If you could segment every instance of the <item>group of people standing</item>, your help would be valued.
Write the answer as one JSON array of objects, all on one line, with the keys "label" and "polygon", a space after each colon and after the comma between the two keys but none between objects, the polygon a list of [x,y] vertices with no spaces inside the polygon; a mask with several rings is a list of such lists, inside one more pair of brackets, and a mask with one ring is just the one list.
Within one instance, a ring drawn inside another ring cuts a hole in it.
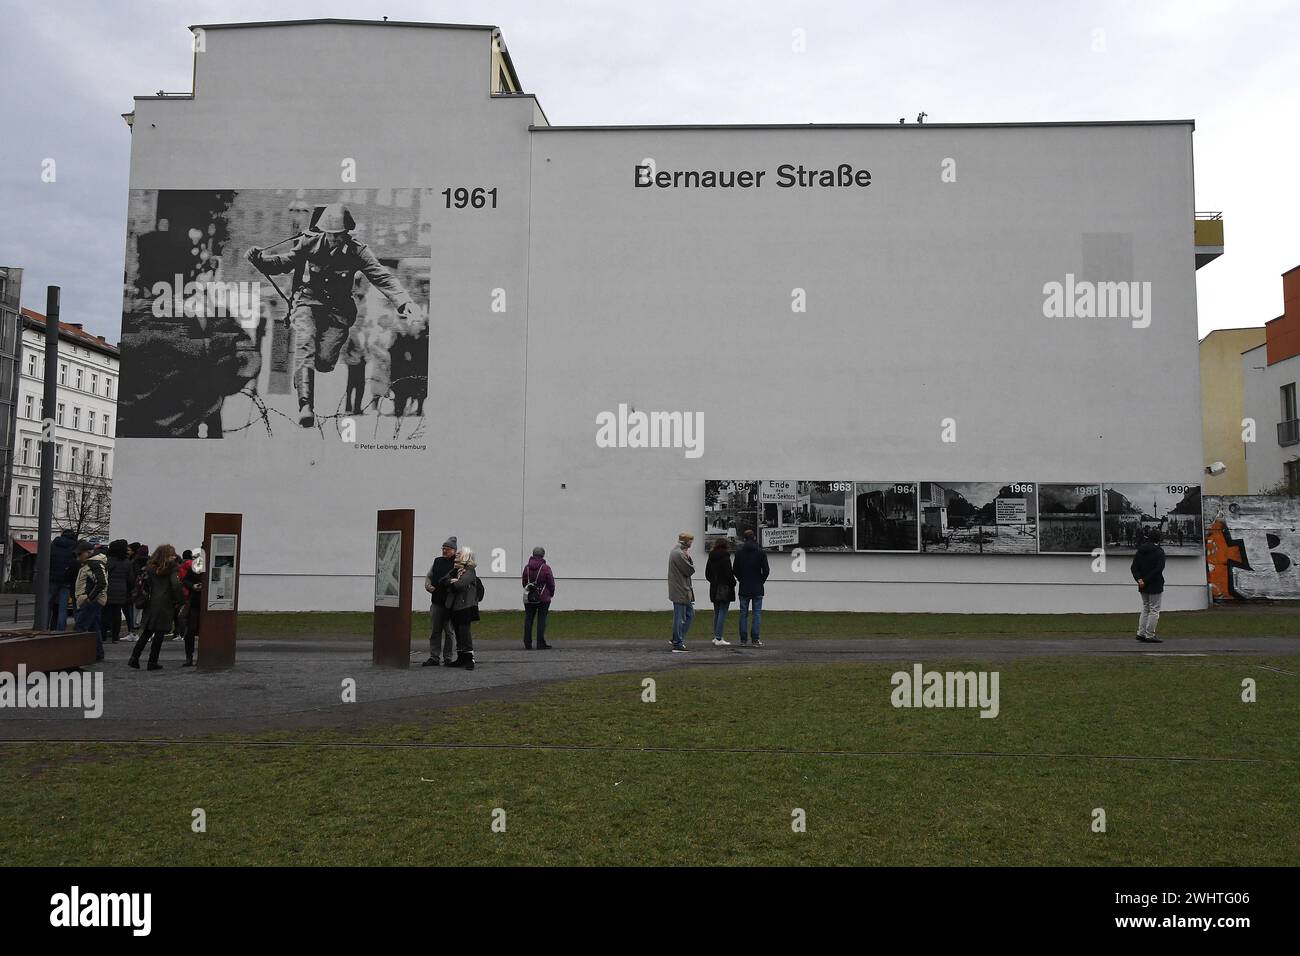
[{"label": "group of people standing", "polygon": [[[431,597],[430,657],[421,665],[455,667],[473,670],[476,664],[473,650],[472,623],[480,620],[479,607],[486,591],[476,571],[477,565],[472,549],[458,546],[457,538],[453,535],[443,542],[440,555],[434,559],[424,581],[424,587]],[[545,558],[545,548],[536,547],[522,572],[525,614],[523,642],[526,649],[532,650],[535,624],[538,649],[551,649],[544,637],[550,604],[555,594],[555,577]]]},{"label": "group of people standing", "polygon": [[[760,638],[764,585],[771,571],[766,553],[758,547],[754,531],[748,528],[743,535],[741,547],[731,556],[727,538],[719,538],[712,546],[704,574],[710,586],[710,599],[714,609],[714,646],[731,646],[724,637],[725,622],[731,603],[739,598],[739,641],[742,646],[763,646]],[[693,587],[694,561],[689,552],[695,537],[691,532],[681,532],[676,547],[670,552],[667,579],[669,599],[673,606],[673,626],[670,644],[673,653],[687,652],[685,638],[693,621],[695,597]]]},{"label": "group of people standing", "polygon": [[[136,668],[145,645],[152,642],[148,668],[157,671],[162,640],[169,637],[183,637],[185,648],[185,666],[193,666],[205,569],[201,549],[178,556],[171,544],[160,545],[151,553],[147,545],[118,538],[105,547],[78,540],[74,532],[65,530],[52,542],[49,577],[48,629],[65,631],[71,602],[75,631],[93,631],[97,637],[97,661],[104,660],[104,644],[136,640],[129,665]],[[128,631],[123,639],[122,622]]]},{"label": "group of people standing", "polygon": [[[712,642],[715,646],[731,646],[723,635],[730,604],[739,597],[739,639],[741,645],[762,646],[760,634],[764,587],[770,571],[766,552],[759,548],[753,529],[745,529],[739,550],[732,557],[726,537],[717,539],[711,549],[705,571],[714,610],[714,636]],[[1130,568],[1143,604],[1135,639],[1144,643],[1163,643],[1156,635],[1164,585],[1165,554],[1161,546],[1162,535],[1157,528],[1141,532],[1137,549]],[[685,638],[693,620],[695,599],[693,587],[694,561],[689,552],[695,536],[689,532],[682,532],[674,549],[670,552],[667,579],[669,599],[673,606],[671,647],[673,654],[687,651]]]}]

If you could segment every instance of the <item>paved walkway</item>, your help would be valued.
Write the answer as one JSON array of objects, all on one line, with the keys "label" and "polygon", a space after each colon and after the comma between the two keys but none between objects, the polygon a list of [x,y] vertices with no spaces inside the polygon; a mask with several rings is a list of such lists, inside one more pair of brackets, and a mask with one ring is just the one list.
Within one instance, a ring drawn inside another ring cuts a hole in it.
[{"label": "paved walkway", "polygon": [[[669,654],[667,641],[587,640],[562,643],[552,651],[527,651],[511,640],[476,641],[479,666],[473,671],[418,667],[425,650],[414,646],[409,670],[381,668],[371,665],[369,641],[240,641],[237,666],[230,671],[208,672],[179,667],[184,653],[180,640],[164,644],[162,672],[132,671],[125,662],[134,644],[108,645],[106,661],[95,668],[104,673],[104,711],[100,719],[86,720],[80,711],[0,708],[0,739],[174,738],[283,729],[346,728],[379,721],[416,719],[430,710],[485,699],[505,699],[526,695],[543,683],[611,673],[639,676],[677,667],[882,661],[933,662],[945,659],[980,660],[1097,656],[1138,658],[1189,655],[1300,656],[1300,636],[1171,639],[1160,645],[1144,645],[1130,639],[1087,636],[1051,640],[982,638],[936,639],[793,640],[770,643],[761,648],[714,647],[706,641],[694,641],[688,654]],[[343,681],[350,678],[356,682],[356,704],[342,703]]]}]

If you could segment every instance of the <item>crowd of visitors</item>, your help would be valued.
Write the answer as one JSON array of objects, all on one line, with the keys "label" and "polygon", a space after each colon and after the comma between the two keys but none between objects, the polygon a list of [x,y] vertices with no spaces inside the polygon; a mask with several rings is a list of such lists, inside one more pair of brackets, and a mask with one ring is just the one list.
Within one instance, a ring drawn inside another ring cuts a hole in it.
[{"label": "crowd of visitors", "polygon": [[66,529],[52,542],[49,575],[49,601],[46,610],[48,630],[66,631],[70,615],[75,631],[93,631],[97,636],[97,660],[104,660],[104,643],[136,642],[128,665],[137,668],[145,645],[152,643],[147,669],[160,671],[159,656],[163,640],[182,639],[185,650],[184,666],[193,666],[196,638],[199,632],[205,568],[202,549],[186,550],[179,557],[171,544],[158,545],[151,554],[148,545],[117,538],[105,546],[77,540],[75,533]]},{"label": "crowd of visitors", "polygon": [[[160,670],[160,647],[165,640],[183,639],[186,666],[192,666],[201,613],[205,569],[202,549],[177,554],[172,544],[161,544],[151,552],[146,544],[117,539],[104,546],[77,540],[75,533],[65,530],[53,542],[50,559],[48,629],[65,631],[71,611],[74,629],[97,633],[97,660],[104,660],[104,642],[136,641],[128,665],[137,669],[146,645],[150,647],[148,670]],[[431,600],[430,654],[422,666],[441,666],[473,670],[476,666],[472,629],[486,592],[473,551],[450,536],[426,573],[423,585]],[[731,603],[739,601],[739,645],[759,647],[765,586],[770,570],[767,553],[759,547],[753,529],[745,529],[740,546],[733,555],[726,537],[714,541],[705,569],[713,615],[713,646],[732,646],[723,634]],[[524,613],[523,648],[551,650],[546,635],[550,607],[556,593],[556,579],[543,547],[534,548],[521,573]],[[1136,640],[1147,643],[1161,643],[1155,632],[1161,609],[1165,557],[1158,530],[1144,531],[1130,569],[1142,602]],[[695,615],[693,533],[682,532],[669,556],[667,584],[672,611],[671,652],[687,652],[686,638]]]}]

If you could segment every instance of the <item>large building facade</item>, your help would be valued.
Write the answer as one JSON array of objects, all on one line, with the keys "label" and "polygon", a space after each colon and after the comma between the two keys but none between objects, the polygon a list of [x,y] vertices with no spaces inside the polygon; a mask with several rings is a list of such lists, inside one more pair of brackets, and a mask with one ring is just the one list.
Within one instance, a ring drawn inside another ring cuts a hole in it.
[{"label": "large building facade", "polygon": [[[77,323],[60,322],[56,408],[51,411],[54,462],[53,532],[68,529],[92,543],[107,541],[110,525],[120,369],[119,350],[102,337],[87,332]],[[18,355],[17,411],[9,497],[9,531],[12,541],[11,576],[16,580],[30,580],[35,562],[39,522],[39,504],[42,446],[46,316],[29,309],[23,309]]]},{"label": "large building facade", "polygon": [[[561,608],[665,608],[667,554],[680,530],[706,536],[706,481],[754,481],[757,520],[804,522],[810,530],[772,533],[771,609],[1002,611],[1112,611],[1134,606],[1126,546],[1145,523],[1193,534],[1188,503],[1203,474],[1196,312],[1192,122],[559,128],[522,87],[495,28],[338,21],[196,27],[194,95],[137,98],[134,109],[123,335],[123,402],[113,535],[186,546],[198,540],[205,510],[244,513],[241,606],[250,609],[363,609],[373,602],[376,509],[416,508],[418,565],[451,533],[478,551],[490,608],[518,605],[518,570],[532,546],[543,544],[559,578]],[[380,269],[337,269],[336,299],[291,316],[284,299],[327,277],[300,247],[341,202]],[[1071,509],[1107,508],[1107,548],[1039,553],[1037,484],[1078,491]],[[857,483],[895,483],[909,497],[917,547],[863,554],[848,526],[873,514],[869,488],[837,503],[825,496]],[[1206,563],[1191,550],[1170,559],[1166,609],[1206,605]]]},{"label": "large building facade", "polygon": [[1245,414],[1255,424],[1254,440],[1244,445],[1250,494],[1264,493],[1300,495],[1300,401],[1296,392],[1300,384],[1300,265],[1282,275],[1284,314],[1266,323],[1264,343],[1242,353],[1240,360]]},{"label": "large building facade", "polygon": [[[0,266],[0,490],[1,500],[8,500],[17,420],[16,416],[20,334],[22,326],[21,306],[22,268]],[[10,558],[12,551],[9,533],[10,517],[6,508],[0,515],[0,584],[7,583]]]}]

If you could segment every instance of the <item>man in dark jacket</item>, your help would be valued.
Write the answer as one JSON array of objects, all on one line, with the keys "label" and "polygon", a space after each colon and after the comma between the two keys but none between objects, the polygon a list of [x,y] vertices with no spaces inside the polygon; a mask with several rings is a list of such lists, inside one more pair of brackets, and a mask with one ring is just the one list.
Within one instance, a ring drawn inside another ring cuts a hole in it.
[{"label": "man in dark jacket", "polygon": [[49,584],[48,629],[61,632],[65,630],[68,613],[68,604],[72,587],[80,567],[75,548],[77,541],[75,533],[70,530],[64,530],[51,544],[48,580]]},{"label": "man in dark jacket", "polygon": [[[453,573],[457,548],[457,538],[453,536],[443,542],[440,556],[435,558],[424,582],[425,589],[431,596],[431,613],[430,658],[421,666],[438,666],[443,663],[452,663],[455,645],[455,633],[452,622],[450,609],[446,607],[449,590],[450,577]],[[439,659],[439,639],[441,635],[442,652]]]},{"label": "man in dark jacket", "polygon": [[1165,554],[1159,543],[1161,537],[1159,531],[1153,530],[1143,536],[1131,564],[1131,573],[1137,584],[1142,603],[1136,640],[1146,643],[1163,643],[1156,635],[1156,628],[1160,613],[1164,585],[1163,572],[1165,564]]},{"label": "man in dark jacket", "polygon": [[101,620],[101,634],[104,641],[118,642],[120,638],[121,624],[123,611],[131,605],[130,594],[134,580],[132,565],[128,552],[128,542],[124,539],[117,539],[110,543],[107,554],[107,602],[103,609]]},{"label": "man in dark jacket", "polygon": [[[756,647],[763,646],[760,637],[761,614],[765,591],[764,584],[770,573],[767,554],[758,547],[753,529],[746,529],[743,536],[743,544],[734,557],[732,569],[738,584],[740,645],[751,644]],[[753,608],[752,631],[748,626],[750,604]]]}]

